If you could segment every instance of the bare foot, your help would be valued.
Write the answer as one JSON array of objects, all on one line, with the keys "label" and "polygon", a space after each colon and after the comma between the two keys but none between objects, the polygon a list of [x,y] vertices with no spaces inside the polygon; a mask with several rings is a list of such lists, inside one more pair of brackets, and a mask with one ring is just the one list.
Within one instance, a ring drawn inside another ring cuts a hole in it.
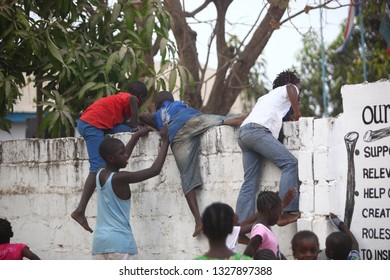
[{"label": "bare foot", "polygon": [[199,235],[202,231],[203,229],[203,225],[201,224],[197,224],[196,223],[194,232],[192,236],[195,237]]},{"label": "bare foot", "polygon": [[77,222],[86,230],[92,233],[93,231],[89,226],[89,225],[86,218],[84,214],[76,211],[74,211],[73,213],[72,211],[71,217]]},{"label": "bare foot", "polygon": [[295,188],[290,188],[286,193],[283,198],[282,201],[282,206],[283,208],[287,206],[287,205],[291,203],[291,202],[297,194],[297,189]]},{"label": "bare foot", "polygon": [[278,226],[284,226],[297,221],[300,216],[300,213],[296,214],[292,214],[287,212],[283,212],[279,219],[277,223]]}]

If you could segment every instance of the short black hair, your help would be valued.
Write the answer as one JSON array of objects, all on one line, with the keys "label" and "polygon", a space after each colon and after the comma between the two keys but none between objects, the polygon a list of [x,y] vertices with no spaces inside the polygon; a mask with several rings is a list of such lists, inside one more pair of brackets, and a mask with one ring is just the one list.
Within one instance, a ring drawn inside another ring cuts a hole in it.
[{"label": "short black hair", "polygon": [[123,142],[116,138],[110,137],[103,140],[99,147],[99,153],[102,158],[106,161],[107,157],[110,155],[114,154],[117,150],[119,145],[123,145]]},{"label": "short black hair", "polygon": [[173,102],[174,100],[173,94],[171,92],[167,91],[159,91],[156,96],[156,100],[155,102],[156,104],[156,108],[159,109],[164,101],[169,101]]},{"label": "short black hair", "polygon": [[231,206],[224,203],[217,202],[212,204],[205,209],[202,215],[203,231],[206,236],[211,240],[218,240],[225,239],[233,230],[233,224],[234,212]]},{"label": "short black hair", "polygon": [[300,240],[309,239],[315,240],[314,241],[318,247],[319,249],[319,241],[317,236],[314,232],[307,230],[303,230],[298,232],[293,236],[293,237],[291,241],[292,249],[292,250],[294,253],[297,249],[298,244]]},{"label": "short black hair", "polygon": [[352,246],[353,242],[351,236],[343,232],[332,232],[326,239],[326,254],[328,251],[332,251],[333,255],[329,257],[327,253],[327,258],[331,258],[335,260],[346,260],[349,254],[352,249]]},{"label": "short black hair", "polygon": [[297,75],[295,71],[293,71],[285,70],[278,74],[276,78],[273,83],[273,89],[277,88],[278,87],[286,85],[290,83],[295,84],[296,84],[301,81],[300,80]]},{"label": "short black hair", "polygon": [[148,93],[148,91],[146,85],[142,82],[137,81],[130,83],[128,87],[128,92],[135,96],[139,98],[144,97],[146,97]]},{"label": "short black hair", "polygon": [[277,206],[282,203],[281,199],[278,194],[277,192],[269,191],[263,191],[261,192],[260,192],[257,198],[257,210],[259,213],[263,213],[269,209],[271,208],[271,209]]},{"label": "short black hair", "polygon": [[11,223],[7,220],[3,218],[0,218],[0,244],[8,243],[11,237],[13,237],[13,233]]}]

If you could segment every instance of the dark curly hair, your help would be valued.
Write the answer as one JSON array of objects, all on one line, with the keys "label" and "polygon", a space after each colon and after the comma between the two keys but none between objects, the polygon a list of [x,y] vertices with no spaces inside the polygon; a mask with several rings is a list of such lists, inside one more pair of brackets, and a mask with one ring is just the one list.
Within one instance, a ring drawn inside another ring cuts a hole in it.
[{"label": "dark curly hair", "polygon": [[211,240],[220,240],[226,238],[233,230],[233,224],[234,212],[231,206],[223,203],[213,203],[205,209],[202,216],[203,230],[204,234]]},{"label": "dark curly hair", "polygon": [[1,218],[0,219],[0,244],[9,243],[10,238],[14,236],[13,235],[12,227],[9,221],[5,219]]},{"label": "dark curly hair", "polygon": [[285,70],[278,74],[276,78],[273,83],[273,89],[274,89],[281,86],[287,85],[289,83],[296,84],[301,81],[300,80],[297,75],[295,71],[293,71]]}]

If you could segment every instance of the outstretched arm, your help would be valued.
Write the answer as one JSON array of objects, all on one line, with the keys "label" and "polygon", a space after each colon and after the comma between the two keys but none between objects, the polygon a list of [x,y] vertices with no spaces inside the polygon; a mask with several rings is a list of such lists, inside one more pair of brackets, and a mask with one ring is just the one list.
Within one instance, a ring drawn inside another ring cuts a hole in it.
[{"label": "outstretched arm", "polygon": [[40,260],[40,258],[34,253],[30,250],[28,246],[25,246],[22,251],[22,256],[27,258],[31,260]]},{"label": "outstretched arm", "polygon": [[299,102],[298,93],[294,85],[292,84],[287,84],[286,89],[287,87],[287,93],[292,106],[292,108],[294,112],[294,120],[297,121],[298,121],[301,116],[300,110],[299,107]]},{"label": "outstretched arm", "polygon": [[132,136],[128,143],[126,144],[125,149],[128,156],[130,157],[132,153],[134,148],[138,141],[140,137],[146,136],[150,131],[150,129],[146,127],[142,127],[141,129],[132,134]]},{"label": "outstretched arm", "polygon": [[345,224],[345,223],[338,218],[336,214],[330,213],[330,217],[333,221],[333,223],[337,226],[340,231],[345,233],[351,237],[352,241],[352,248],[350,249],[354,250],[359,251],[359,245],[354,235],[350,230]]},{"label": "outstretched arm", "polygon": [[125,171],[117,173],[113,180],[115,180],[115,184],[112,185],[119,188],[122,186],[127,186],[131,183],[135,183],[143,181],[158,175],[161,171],[166,157],[169,146],[169,142],[167,134],[167,129],[168,125],[164,125],[161,131],[161,137],[162,141],[158,156],[154,162],[151,167],[141,170],[134,172],[127,172]]},{"label": "outstretched arm", "polygon": [[140,121],[149,126],[157,130],[157,127],[155,122],[153,118],[153,114],[144,112],[145,113],[141,113],[139,116]]},{"label": "outstretched arm", "polygon": [[130,111],[132,115],[130,122],[130,126],[133,128],[137,128],[138,124],[138,100],[135,96],[131,96],[129,101],[130,103]]},{"label": "outstretched arm", "polygon": [[249,242],[244,252],[244,256],[245,255],[252,257],[253,257],[256,252],[257,248],[258,249],[262,242],[262,237],[259,235],[257,235],[255,236],[249,240]]}]

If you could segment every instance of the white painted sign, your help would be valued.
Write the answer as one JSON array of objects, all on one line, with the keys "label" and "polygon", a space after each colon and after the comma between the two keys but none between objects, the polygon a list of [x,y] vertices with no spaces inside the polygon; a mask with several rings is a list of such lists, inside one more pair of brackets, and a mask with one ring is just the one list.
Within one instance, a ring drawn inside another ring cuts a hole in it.
[{"label": "white painted sign", "polygon": [[354,234],[359,243],[361,255],[363,259],[385,260],[390,259],[390,81],[348,86],[344,86],[341,91],[343,99],[344,115],[344,141],[348,159],[345,177],[346,187],[346,199],[344,215],[344,220]]}]

